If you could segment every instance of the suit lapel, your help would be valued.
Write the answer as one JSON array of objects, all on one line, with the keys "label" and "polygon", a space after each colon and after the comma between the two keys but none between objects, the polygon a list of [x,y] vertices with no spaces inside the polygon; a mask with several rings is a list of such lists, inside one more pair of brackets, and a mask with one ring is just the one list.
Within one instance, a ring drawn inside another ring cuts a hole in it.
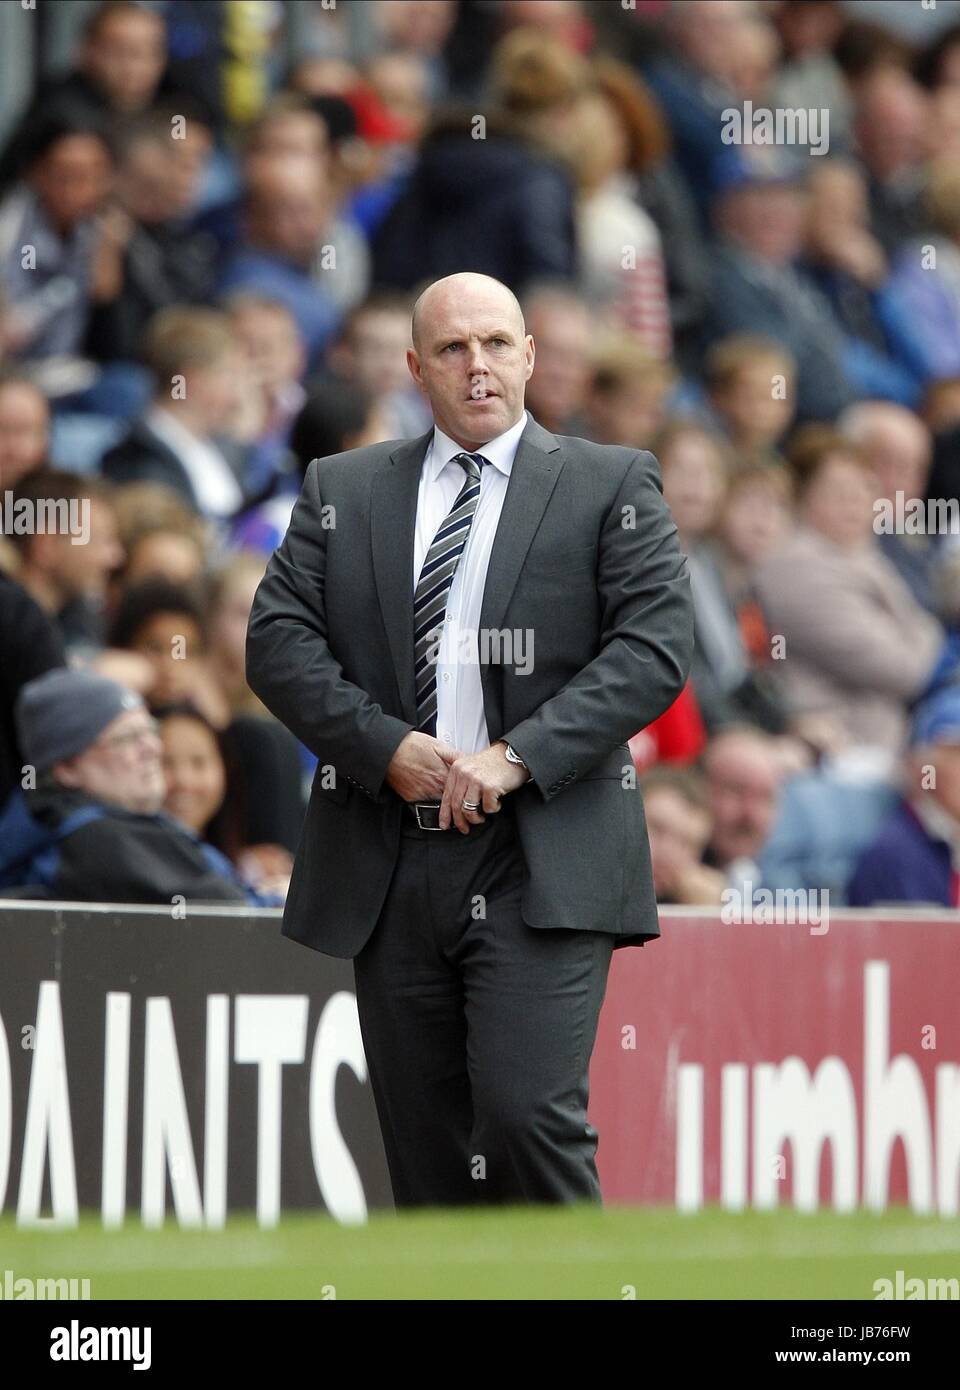
[{"label": "suit lapel", "polygon": [[[422,464],[433,435],[432,427],[425,435],[400,445],[374,477],[371,511],[371,535],[376,586],[396,673],[404,719],[417,725],[414,669],[413,614],[414,585],[413,568],[416,513]],[[481,610],[481,629],[499,630],[533,537],[563,466],[559,442],[531,418],[522,435],[509,480],[489,562]],[[498,737],[503,721],[494,669],[484,664],[481,669],[485,713],[491,739]]]},{"label": "suit lapel", "polygon": [[[527,553],[563,466],[563,460],[558,441],[531,418],[522,435],[509,480],[491,553],[481,608],[480,628],[486,632],[499,631]],[[498,738],[504,726],[496,667],[481,663],[480,669],[487,729],[492,742]]]},{"label": "suit lapel", "polygon": [[424,436],[401,444],[374,476],[371,509],[371,539],[376,587],[396,673],[404,720],[417,727],[414,669],[413,610],[414,588],[413,571],[415,527],[419,485],[424,457],[433,435],[432,427]]}]

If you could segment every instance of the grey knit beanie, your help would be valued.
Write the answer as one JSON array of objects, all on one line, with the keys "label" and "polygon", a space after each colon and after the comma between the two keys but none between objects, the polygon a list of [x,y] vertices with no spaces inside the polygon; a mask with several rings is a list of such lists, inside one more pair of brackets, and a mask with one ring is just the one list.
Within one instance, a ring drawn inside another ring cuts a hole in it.
[{"label": "grey knit beanie", "polygon": [[81,753],[91,745],[108,725],[122,713],[144,706],[140,695],[115,681],[93,671],[59,668],[47,672],[24,685],[19,693],[15,707],[17,734],[24,763],[33,766],[40,772]]}]

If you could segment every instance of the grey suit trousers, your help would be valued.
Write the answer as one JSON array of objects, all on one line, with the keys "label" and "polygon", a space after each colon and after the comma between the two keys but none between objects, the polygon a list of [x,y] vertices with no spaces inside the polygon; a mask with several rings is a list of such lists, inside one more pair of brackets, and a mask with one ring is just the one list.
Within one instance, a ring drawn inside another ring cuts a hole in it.
[{"label": "grey suit trousers", "polygon": [[602,932],[526,926],[519,913],[523,864],[509,797],[502,810],[466,835],[418,830],[414,821],[405,819],[398,862],[375,931],[353,962],[361,1030],[397,1206],[601,1201],[595,1159],[598,1134],[587,1120],[588,1072],[615,936]]}]

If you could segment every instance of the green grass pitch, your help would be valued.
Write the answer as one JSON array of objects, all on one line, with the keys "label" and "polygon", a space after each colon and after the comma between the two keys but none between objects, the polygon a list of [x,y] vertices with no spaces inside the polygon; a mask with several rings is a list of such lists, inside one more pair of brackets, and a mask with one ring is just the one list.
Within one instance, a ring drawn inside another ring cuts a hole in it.
[{"label": "green grass pitch", "polygon": [[916,1215],[901,1207],[876,1215],[803,1214],[791,1211],[733,1213],[712,1208],[687,1216],[667,1208],[587,1207],[376,1214],[363,1226],[344,1226],[321,1216],[291,1214],[273,1229],[259,1229],[252,1217],[232,1217],[221,1231],[182,1231],[169,1222],[162,1230],[148,1231],[131,1222],[119,1231],[104,1231],[95,1216],[84,1216],[78,1229],[17,1229],[10,1216],[0,1219],[0,1292],[7,1268],[18,1278],[90,1278],[92,1299],[321,1299],[619,1300],[626,1297],[672,1299],[874,1299],[874,1281],[904,1271],[907,1278],[960,1278],[960,1224]]}]

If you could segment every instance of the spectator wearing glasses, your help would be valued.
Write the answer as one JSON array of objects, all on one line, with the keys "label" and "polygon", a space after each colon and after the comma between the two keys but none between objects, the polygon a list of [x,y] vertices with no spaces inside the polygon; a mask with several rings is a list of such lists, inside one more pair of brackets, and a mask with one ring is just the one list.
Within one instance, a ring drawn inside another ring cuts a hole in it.
[{"label": "spectator wearing glasses", "polygon": [[15,706],[18,734],[25,764],[35,770],[35,785],[9,801],[0,830],[0,884],[30,889],[33,895],[78,901],[157,903],[240,902],[251,899],[226,859],[161,810],[166,792],[157,725],[139,695],[108,678],[89,671],[60,669],[31,680],[22,690]]}]

